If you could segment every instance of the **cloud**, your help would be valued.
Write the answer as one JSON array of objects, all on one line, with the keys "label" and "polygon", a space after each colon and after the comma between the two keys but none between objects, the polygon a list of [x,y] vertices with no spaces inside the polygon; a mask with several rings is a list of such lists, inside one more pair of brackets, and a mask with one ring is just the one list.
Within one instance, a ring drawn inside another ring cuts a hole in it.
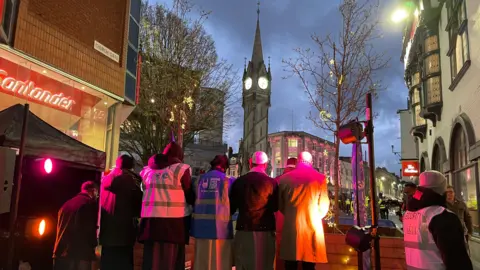
[{"label": "cloud", "polygon": [[[272,106],[269,113],[269,132],[292,129],[293,118],[293,129],[305,131],[332,141],[332,136],[315,127],[310,121],[306,119],[311,109],[300,82],[295,78],[281,79],[287,75],[283,70],[281,60],[295,56],[293,49],[299,47],[312,47],[311,33],[323,34],[334,33],[341,27],[339,19],[336,13],[340,0],[330,0],[326,1],[310,0],[295,1],[291,0],[277,0],[273,1],[262,1],[261,6],[260,18],[264,57],[271,57],[272,80]],[[375,48],[386,53],[391,58],[390,67],[379,75],[387,89],[379,94],[378,99],[374,101],[374,111],[379,114],[375,121],[376,162],[378,166],[384,166],[393,172],[399,172],[398,158],[392,153],[391,144],[396,150],[400,149],[399,117],[396,110],[406,108],[406,101],[407,91],[403,82],[403,67],[399,60],[401,52],[402,31],[399,26],[395,26],[388,22],[387,10],[391,10],[396,1],[384,5],[380,15],[383,37],[375,43]],[[242,71],[245,57],[251,59],[257,14],[256,0],[233,1],[217,0],[192,0],[195,4],[204,9],[212,12],[205,24],[206,29],[214,38],[219,56],[226,59]],[[243,117],[241,116],[236,125],[225,134],[225,138],[237,152],[239,139],[243,136]],[[351,147],[346,146],[341,146],[341,155],[351,155]],[[168,0],[164,0],[159,2],[172,3]]]}]

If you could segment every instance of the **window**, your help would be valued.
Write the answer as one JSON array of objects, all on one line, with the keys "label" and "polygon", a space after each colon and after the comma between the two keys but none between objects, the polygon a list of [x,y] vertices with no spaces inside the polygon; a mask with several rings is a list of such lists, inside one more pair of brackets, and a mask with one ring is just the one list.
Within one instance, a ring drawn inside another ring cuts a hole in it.
[{"label": "window", "polygon": [[472,217],[473,231],[473,235],[480,236],[479,220],[477,200],[477,185],[476,187],[477,177],[475,174],[475,164],[470,162],[468,158],[468,154],[469,146],[463,129],[459,124],[454,128],[451,155],[453,168],[452,181],[457,198],[465,202],[469,212]]},{"label": "window", "polygon": [[468,32],[465,0],[458,1],[450,1],[447,8],[448,18],[447,30],[449,34],[449,50],[447,54],[450,58],[451,75],[452,85],[450,88],[452,91],[461,78],[469,65],[469,55]]},{"label": "window", "polygon": [[443,161],[440,154],[440,149],[438,144],[435,144],[432,154],[432,169],[443,173]]},{"label": "window", "polygon": [[125,87],[125,96],[132,101],[135,101],[136,99],[136,79],[129,74],[127,72],[126,76]]},{"label": "window", "polygon": [[136,77],[137,69],[137,63],[138,55],[136,51],[130,46],[128,46],[127,57],[127,69],[130,73]]},{"label": "window", "polygon": [[134,48],[138,48],[139,38],[139,25],[131,18],[130,17],[129,26],[129,42]]},{"label": "window", "polygon": [[141,1],[139,0],[131,0],[130,3],[130,15],[138,22],[140,22],[141,4]]},{"label": "window", "polygon": [[298,147],[298,140],[296,139],[288,139],[288,147]]}]

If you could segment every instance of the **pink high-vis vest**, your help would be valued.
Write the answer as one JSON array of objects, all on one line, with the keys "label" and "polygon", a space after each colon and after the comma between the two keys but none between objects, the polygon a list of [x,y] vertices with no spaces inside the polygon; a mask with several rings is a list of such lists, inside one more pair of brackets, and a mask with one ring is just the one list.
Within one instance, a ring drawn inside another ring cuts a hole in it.
[{"label": "pink high-vis vest", "polygon": [[439,250],[435,243],[431,233],[428,228],[432,218],[444,212],[446,208],[439,206],[430,206],[414,212],[408,210],[403,217],[405,253],[407,266],[407,269],[422,270],[445,270],[446,268],[444,264]]},{"label": "pink high-vis vest", "polygon": [[192,211],[192,207],[187,204],[181,183],[181,179],[185,172],[189,171],[191,175],[191,169],[189,165],[181,163],[177,163],[160,170],[153,170],[147,167],[144,168],[140,174],[142,176],[144,189],[141,216],[143,218],[153,218],[157,217],[174,218],[179,218],[191,215]]}]

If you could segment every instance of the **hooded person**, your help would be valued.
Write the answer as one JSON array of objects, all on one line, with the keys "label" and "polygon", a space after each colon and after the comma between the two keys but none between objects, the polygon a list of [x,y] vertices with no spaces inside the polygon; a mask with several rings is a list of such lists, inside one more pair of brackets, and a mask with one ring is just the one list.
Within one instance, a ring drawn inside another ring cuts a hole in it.
[{"label": "hooded person", "polygon": [[233,233],[232,216],[230,212],[229,191],[234,179],[226,176],[225,172],[228,167],[228,158],[224,155],[218,155],[211,161],[211,170],[200,176],[193,187],[196,198],[192,218],[192,223],[191,234],[195,239],[195,257],[194,268],[197,270],[231,270],[233,265]]},{"label": "hooded person", "polygon": [[313,159],[311,154],[307,152],[301,152],[298,157],[298,161],[295,170],[281,176],[279,180],[279,209],[284,216],[285,221],[280,243],[280,258],[285,261],[285,270],[297,269],[297,264],[301,262],[303,270],[314,270],[317,263],[327,263],[326,247],[325,242],[322,220],[326,215],[329,209],[329,199],[325,174],[324,176],[313,168]]},{"label": "hooded person", "polygon": [[238,216],[236,226],[236,233],[234,237],[235,263],[236,269],[249,270],[272,270],[274,265],[275,253],[275,213],[278,209],[278,186],[277,182],[266,174],[268,163],[268,156],[263,152],[259,151],[255,152],[251,160],[251,170],[247,173],[241,176],[233,183],[230,193],[230,213],[235,213],[238,209]]},{"label": "hooded person", "polygon": [[441,173],[437,171],[426,171],[420,174],[419,181],[419,185],[413,195],[409,200],[407,206],[407,210],[403,218],[404,233],[405,255],[408,269],[428,269],[451,270],[461,269],[464,270],[473,270],[472,264],[467,251],[464,235],[464,228],[456,214],[446,209],[446,198],[445,193],[447,189],[447,182],[445,176]]},{"label": "hooded person", "polygon": [[189,165],[183,163],[183,150],[178,144],[172,142],[167,145],[162,154],[158,154],[151,158],[150,166],[145,166],[141,173],[144,187],[144,192],[141,210],[141,219],[139,241],[144,244],[143,265],[143,269],[156,270],[183,270],[185,267],[185,245],[189,245],[189,239],[190,221],[194,199],[194,195],[192,190],[191,173],[191,169]]},{"label": "hooded person", "polygon": [[128,155],[122,155],[117,159],[115,168],[107,175],[103,178],[101,183],[100,202],[101,209],[99,241],[102,246],[101,259],[101,269],[108,270],[132,270],[134,266],[133,258],[134,246],[137,234],[137,220],[140,216],[140,212],[143,194],[140,186],[141,178],[133,172],[134,164],[134,159]]}]

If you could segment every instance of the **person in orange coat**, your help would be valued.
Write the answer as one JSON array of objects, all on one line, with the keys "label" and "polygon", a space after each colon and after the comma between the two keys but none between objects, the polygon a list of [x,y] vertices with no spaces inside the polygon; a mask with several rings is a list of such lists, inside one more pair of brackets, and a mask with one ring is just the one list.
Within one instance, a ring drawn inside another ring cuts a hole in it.
[{"label": "person in orange coat", "polygon": [[[282,261],[279,257],[280,243],[282,233],[284,218],[283,214],[279,211],[278,210],[275,214],[276,224],[276,250],[275,261],[275,265],[274,269],[278,270],[283,268],[281,265]],[[294,170],[296,166],[297,162],[297,158],[289,158],[287,161],[287,165],[282,175],[284,175]],[[279,175],[276,179],[278,183],[280,177]]]},{"label": "person in orange coat", "polygon": [[326,215],[329,209],[329,200],[326,179],[325,175],[321,174],[313,168],[312,155],[306,151],[299,154],[296,169],[280,177],[279,182],[279,209],[284,216],[285,221],[283,228],[280,246],[280,259],[285,260],[285,269],[290,270],[297,269],[298,262],[301,262],[303,270],[314,270],[317,263],[327,263],[327,258],[324,234],[322,220]]}]

